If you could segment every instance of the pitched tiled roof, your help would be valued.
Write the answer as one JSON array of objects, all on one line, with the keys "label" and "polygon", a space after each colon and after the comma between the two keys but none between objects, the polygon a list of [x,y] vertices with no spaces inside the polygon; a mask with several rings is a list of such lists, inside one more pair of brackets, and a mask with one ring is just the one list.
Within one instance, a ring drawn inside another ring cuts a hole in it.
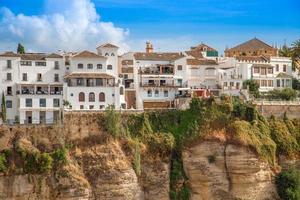
[{"label": "pitched tiled roof", "polygon": [[114,76],[104,73],[100,73],[84,72],[74,72],[65,76],[66,79],[71,78],[109,78],[107,79],[115,78]]},{"label": "pitched tiled roof", "polygon": [[133,65],[133,60],[122,60],[122,65]]},{"label": "pitched tiled roof", "polygon": [[254,38],[250,40],[236,46],[232,48],[225,50],[225,52],[232,51],[254,51],[263,49],[267,49],[274,50],[275,48],[256,38]]},{"label": "pitched tiled roof", "polygon": [[171,61],[176,60],[180,58],[182,58],[185,56],[181,53],[135,53],[134,56],[136,60],[145,60],[162,61]]},{"label": "pitched tiled roof", "polygon": [[59,55],[54,53],[48,55],[44,53],[29,53],[21,54],[17,54],[13,52],[6,52],[2,54],[0,54],[0,57],[20,57],[22,61],[23,60],[45,60],[47,58],[61,58],[63,57]]},{"label": "pitched tiled roof", "polygon": [[193,50],[197,49],[201,51],[217,51],[217,50],[203,43],[200,44],[200,45],[193,47],[191,47],[191,50]]},{"label": "pitched tiled roof", "polygon": [[97,48],[105,47],[106,48],[119,48],[119,47],[110,43],[106,43],[106,44],[101,45],[98,47]]},{"label": "pitched tiled roof", "polygon": [[48,54],[47,58],[62,58],[64,57],[58,54],[53,53],[49,55]]},{"label": "pitched tiled roof", "polygon": [[6,52],[1,54],[0,53],[0,57],[19,57],[19,55],[14,53],[15,52]]},{"label": "pitched tiled roof", "polygon": [[106,57],[98,55],[98,54],[92,52],[85,50],[87,51],[83,51],[79,53],[77,53],[77,54],[72,57],[74,58],[106,58]]},{"label": "pitched tiled roof", "polygon": [[243,61],[258,62],[270,62],[270,57],[264,56],[240,56],[235,58],[239,61]]},{"label": "pitched tiled roof", "polygon": [[186,51],[186,54],[195,58],[199,59],[203,58],[203,56],[201,52],[202,51],[195,50],[191,50],[193,51]]},{"label": "pitched tiled roof", "polygon": [[218,65],[218,64],[215,60],[205,59],[187,59],[187,65]]}]

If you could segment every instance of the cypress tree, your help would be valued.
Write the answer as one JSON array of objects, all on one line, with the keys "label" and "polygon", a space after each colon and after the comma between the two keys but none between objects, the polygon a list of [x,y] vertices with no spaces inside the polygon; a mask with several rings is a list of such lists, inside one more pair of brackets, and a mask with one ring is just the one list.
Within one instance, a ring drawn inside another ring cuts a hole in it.
[{"label": "cypress tree", "polygon": [[2,94],[2,100],[1,109],[2,113],[1,111],[1,117],[4,123],[5,121],[6,123],[6,102],[4,92]]},{"label": "cypress tree", "polygon": [[19,43],[18,44],[17,53],[20,54],[25,54],[25,49],[23,45]]}]

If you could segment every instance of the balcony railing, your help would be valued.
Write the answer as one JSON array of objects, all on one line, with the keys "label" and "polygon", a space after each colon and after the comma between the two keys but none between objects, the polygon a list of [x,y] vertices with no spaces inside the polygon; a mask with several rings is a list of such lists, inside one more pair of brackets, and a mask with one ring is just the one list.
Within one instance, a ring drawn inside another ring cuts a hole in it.
[{"label": "balcony railing", "polygon": [[133,67],[122,67],[121,69],[121,73],[133,73]]},{"label": "balcony railing", "polygon": [[140,86],[143,87],[182,87],[182,84],[176,83],[178,84],[172,83],[146,83],[140,82]]}]

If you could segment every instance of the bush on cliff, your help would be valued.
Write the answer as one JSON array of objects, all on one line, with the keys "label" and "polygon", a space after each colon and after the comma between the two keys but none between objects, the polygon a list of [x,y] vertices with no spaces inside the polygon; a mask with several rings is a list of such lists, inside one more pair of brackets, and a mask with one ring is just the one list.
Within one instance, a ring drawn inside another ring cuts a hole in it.
[{"label": "bush on cliff", "polygon": [[7,170],[7,163],[8,165],[6,155],[4,153],[0,153],[0,172],[3,172]]},{"label": "bush on cliff", "polygon": [[289,170],[281,172],[276,178],[275,183],[276,181],[277,191],[282,200],[300,200],[300,171],[295,169],[289,169]]}]

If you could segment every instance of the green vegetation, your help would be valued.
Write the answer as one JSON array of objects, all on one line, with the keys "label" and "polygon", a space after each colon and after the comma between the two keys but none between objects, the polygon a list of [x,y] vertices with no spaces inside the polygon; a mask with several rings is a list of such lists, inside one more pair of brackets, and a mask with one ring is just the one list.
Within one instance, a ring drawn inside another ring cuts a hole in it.
[{"label": "green vegetation", "polygon": [[118,138],[120,136],[121,128],[121,124],[120,113],[116,112],[114,106],[110,106],[106,109],[105,116],[105,127],[108,133],[112,135],[114,138]]},{"label": "green vegetation", "polygon": [[295,169],[290,169],[286,171],[282,171],[276,178],[276,184],[278,193],[282,200],[300,200],[300,171]]},{"label": "green vegetation", "polygon": [[282,56],[287,57],[291,57],[292,59],[293,69],[295,69],[297,64],[296,65],[297,60],[299,63],[300,57],[300,39],[299,39],[295,41],[294,41],[291,46],[291,47],[286,46],[288,45],[284,45],[279,51],[279,55]]},{"label": "green vegetation", "polygon": [[20,54],[25,54],[25,49],[23,45],[19,43],[18,42],[17,53]]},{"label": "green vegetation", "polygon": [[245,90],[246,89],[248,88],[251,95],[252,95],[256,98],[260,97],[259,96],[259,84],[252,79],[251,80],[247,80],[243,82],[243,86]]},{"label": "green vegetation", "polygon": [[8,164],[6,156],[4,153],[0,153],[0,172],[5,172],[7,170],[8,166]]},{"label": "green vegetation", "polygon": [[296,90],[300,91],[300,80],[293,78],[292,81],[292,87],[295,91]]},{"label": "green vegetation", "polygon": [[[172,155],[171,160],[170,195],[171,199],[189,199],[190,195],[187,178],[184,173],[181,158],[181,152],[183,148],[211,133],[215,131],[220,131],[237,144],[247,145],[255,151],[260,157],[271,165],[276,167],[276,156],[281,155],[292,157],[299,155],[300,149],[300,120],[291,120],[286,117],[283,119],[277,119],[273,117],[266,119],[257,111],[255,106],[250,103],[244,103],[240,99],[227,96],[223,96],[219,101],[213,98],[207,99],[202,99],[196,98],[192,99],[189,110],[174,110],[150,112],[146,112],[142,114],[126,115],[121,115],[112,109],[106,111],[105,118],[106,128],[113,137],[123,138],[131,142],[131,147],[133,158],[133,166],[137,175],[141,175],[141,158],[144,154],[140,151],[140,147],[144,145],[152,155],[156,155],[165,156]],[[212,155],[207,158],[210,163],[215,162],[215,155]]]},{"label": "green vegetation", "polygon": [[2,93],[2,97],[1,112],[1,117],[3,122],[6,122],[6,101],[4,92]]},{"label": "green vegetation", "polygon": [[68,149],[65,147],[64,147],[54,150],[51,154],[51,158],[52,156],[54,166],[57,166],[67,164],[67,159]]},{"label": "green vegetation", "polygon": [[285,100],[289,101],[287,100],[295,100],[297,97],[297,91],[291,88],[285,88],[281,90],[275,89],[273,90],[268,92],[267,97],[271,99]]}]

